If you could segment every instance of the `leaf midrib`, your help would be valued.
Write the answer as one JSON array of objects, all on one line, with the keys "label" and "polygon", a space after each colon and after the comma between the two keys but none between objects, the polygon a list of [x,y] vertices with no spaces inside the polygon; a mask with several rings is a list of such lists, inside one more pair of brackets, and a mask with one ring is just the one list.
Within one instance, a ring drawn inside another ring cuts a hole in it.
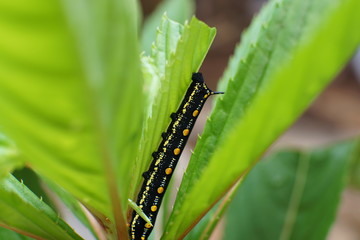
[{"label": "leaf midrib", "polygon": [[295,180],[291,195],[289,201],[289,205],[285,215],[284,223],[281,229],[280,234],[279,240],[286,240],[290,239],[296,222],[297,212],[298,214],[305,187],[309,169],[311,156],[306,153],[300,153],[298,160],[298,165],[296,173]]},{"label": "leaf midrib", "polygon": [[[100,90],[102,88],[96,85],[102,80],[106,79],[105,72],[105,68],[101,60],[100,53],[93,52],[98,48],[91,48],[88,44],[82,45],[81,43],[86,42],[84,39],[84,35],[74,33],[69,25],[72,21],[74,12],[70,12],[66,5],[64,8],[64,16],[67,21],[68,29],[70,33],[74,38],[75,47],[78,51],[79,59],[83,69],[83,77],[84,95],[87,100],[88,108],[94,128],[95,126],[94,136],[98,141],[99,147],[99,151],[103,165],[105,174],[104,178],[107,183],[108,194],[112,207],[111,207],[115,223],[115,227],[117,230],[119,236],[126,233],[125,222],[121,215],[122,211],[120,200],[115,180],[115,174],[113,170],[111,158],[111,152],[109,148],[108,140],[104,125],[99,117],[102,113],[99,105],[103,101],[99,101],[95,89],[97,86]],[[98,79],[89,76],[94,76],[94,71],[88,70],[92,68],[88,65],[91,61],[91,66],[95,66],[97,70],[95,72]],[[66,0],[64,0],[64,5],[71,4]],[[84,54],[86,51],[94,53],[89,55]],[[92,42],[95,46],[96,46],[96,42]],[[75,28],[79,26],[75,24]],[[86,46],[82,50],[82,46]]]}]

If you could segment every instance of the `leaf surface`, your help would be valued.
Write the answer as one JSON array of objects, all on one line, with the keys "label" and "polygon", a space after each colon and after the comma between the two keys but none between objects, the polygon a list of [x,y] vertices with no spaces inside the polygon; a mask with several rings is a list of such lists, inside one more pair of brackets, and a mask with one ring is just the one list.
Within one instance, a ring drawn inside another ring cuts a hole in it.
[{"label": "leaf surface", "polygon": [[0,179],[7,176],[9,172],[13,171],[16,167],[17,168],[21,167],[24,163],[23,159],[20,158],[20,154],[19,151],[16,146],[15,143],[5,136],[4,134],[0,133]]},{"label": "leaf surface", "polygon": [[151,53],[152,45],[157,35],[157,31],[159,24],[160,20],[164,13],[170,18],[175,21],[181,24],[185,24],[185,21],[189,20],[194,11],[194,0],[165,0],[161,1],[154,11],[145,20],[144,25],[142,31],[142,47],[145,52]]},{"label": "leaf surface", "polygon": [[315,1],[286,1],[271,1],[262,11],[250,27],[243,39],[243,43],[239,46],[220,86],[221,90],[225,90],[226,94],[217,101],[213,113],[207,123],[204,133],[195,150],[179,191],[172,215],[166,228],[163,239],[177,239],[185,236],[200,219],[240,178],[246,174],[266,150],[286,128],[290,126],[337,73],[350,57],[360,42],[360,32],[354,31],[360,23],[360,16],[356,13],[360,6],[357,0],[337,1],[329,0]]},{"label": "leaf surface", "polygon": [[17,233],[8,229],[1,227],[0,228],[0,239],[13,240],[31,240],[34,239]]},{"label": "leaf surface", "polygon": [[20,233],[37,239],[79,240],[83,239],[75,233],[57,214],[23,184],[17,181],[10,173],[7,178],[0,181],[0,210],[1,208],[0,223],[0,227],[7,227]]},{"label": "leaf surface", "polygon": [[49,1],[37,0],[29,2],[0,0],[0,124],[7,135],[14,140],[30,165],[41,175],[60,185],[72,194],[97,215],[110,230],[109,234],[115,236],[117,231],[121,237],[126,238],[125,212],[132,173],[128,170],[136,157],[142,130],[144,107],[143,81],[140,68],[137,27],[138,11],[136,2],[129,0],[91,1],[81,0],[77,1],[67,0]]},{"label": "leaf surface", "polygon": [[278,239],[282,240],[293,239],[325,239],[329,229],[334,220],[341,193],[345,185],[349,164],[356,145],[352,142],[347,142],[330,147],[309,152],[297,151],[282,151],[264,159],[248,174],[230,206],[227,213],[224,239],[237,239],[242,238],[251,240],[260,239]]}]

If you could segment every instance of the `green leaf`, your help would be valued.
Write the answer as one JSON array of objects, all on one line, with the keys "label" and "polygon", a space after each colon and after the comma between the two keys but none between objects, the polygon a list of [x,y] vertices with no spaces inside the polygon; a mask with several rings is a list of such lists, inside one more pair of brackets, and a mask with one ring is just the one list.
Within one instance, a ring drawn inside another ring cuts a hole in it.
[{"label": "green leaf", "polygon": [[183,24],[187,20],[189,20],[194,11],[194,0],[163,0],[151,15],[145,20],[142,32],[142,47],[145,52],[150,53],[152,45],[157,35],[156,33],[162,16],[165,12],[172,20]]},{"label": "green leaf", "polygon": [[31,240],[34,239],[17,233],[8,229],[1,227],[0,228],[0,239],[13,240]]},{"label": "green leaf", "polygon": [[147,215],[143,212],[142,208],[138,206],[135,202],[130,199],[128,199],[129,203],[129,204],[134,211],[139,215],[140,215],[140,217],[144,219],[146,223],[148,223],[152,228],[153,226],[151,220],[149,219]]},{"label": "green leaf", "polygon": [[201,240],[208,239],[210,238],[212,233],[217,226],[220,220],[222,215],[224,214],[227,209],[227,208],[230,203],[235,192],[238,188],[240,182],[234,186],[231,191],[210,210],[196,225],[185,237],[184,239],[189,240],[194,239]]},{"label": "green leaf", "polygon": [[197,72],[207,52],[215,34],[215,29],[209,27],[205,24],[195,18],[192,19],[190,23],[183,27],[164,16],[152,54],[146,62],[151,62],[151,69],[146,72],[155,72],[155,75],[147,74],[144,76],[157,76],[157,80],[144,80],[148,82],[152,81],[151,85],[156,83],[158,91],[150,94],[156,94],[153,99],[149,104],[150,110],[141,142],[137,163],[134,164],[134,168],[133,183],[137,183],[131,196],[134,196],[142,180],[141,173],[145,171],[152,159],[151,153],[157,149],[161,139],[161,134],[167,127],[170,122],[170,114],[176,110],[182,99],[185,92],[190,84],[192,73]]},{"label": "green leaf", "polygon": [[46,185],[53,191],[71,212],[93,235],[94,236],[98,239],[96,232],[93,227],[93,226],[90,222],[84,211],[85,211],[83,205],[82,207],[79,201],[78,201],[70,194],[62,188],[54,183],[48,180],[45,180]]},{"label": "green leaf", "polygon": [[20,158],[18,148],[14,145],[16,144],[4,135],[4,134],[0,133],[0,179],[1,179],[7,176],[9,172],[13,171],[16,168],[20,168],[23,164],[23,159]]},{"label": "green leaf", "polygon": [[360,15],[356,12],[360,7],[360,2],[356,0],[325,0],[317,1],[305,0],[283,1],[271,1],[263,10],[247,32],[242,45],[238,48],[221,85],[226,88],[224,96],[217,101],[214,111],[207,123],[203,136],[197,146],[181,185],[172,215],[165,230],[164,239],[177,239],[183,237],[201,218],[243,175],[247,173],[273,141],[299,116],[348,60],[360,42],[360,32],[355,30],[360,23]]},{"label": "green leaf", "polygon": [[0,226],[7,227],[20,233],[35,238],[46,239],[77,240],[82,239],[49,207],[23,184],[17,181],[12,175],[8,175],[8,177],[0,181],[0,207],[1,211],[0,220]]},{"label": "green leaf", "polygon": [[307,239],[312,240],[325,239],[329,229],[334,220],[341,193],[345,185],[347,172],[355,144],[351,141],[330,147],[309,152],[291,151],[285,151],[274,154],[261,161],[247,176],[228,210],[225,227],[224,239],[237,239],[242,238],[251,240],[260,239],[278,239],[282,240],[291,239]]},{"label": "green leaf", "polygon": [[37,197],[42,199],[42,201],[55,210],[55,206],[51,199],[52,198],[48,196],[48,192],[45,191],[43,183],[36,173],[34,172],[30,169],[26,167],[23,168],[15,171],[12,174],[17,180],[22,182],[30,191],[34,193]]},{"label": "green leaf", "polygon": [[[28,168],[23,168],[12,173],[12,175],[33,192],[37,197],[42,199],[43,202],[53,209],[64,210],[56,207],[59,206],[54,200],[54,195],[52,194],[49,195],[49,188],[60,198],[55,200],[61,200],[66,206],[76,217],[83,224],[90,230],[95,237],[96,234],[93,228],[84,212],[84,207],[80,205],[79,201],[78,201],[71,195],[63,189],[57,185],[49,181],[50,180],[40,179],[37,174]],[[44,190],[45,184],[46,186]]]},{"label": "green leaf", "polygon": [[349,171],[349,183],[351,187],[354,187],[360,189],[360,143],[359,143],[352,157],[350,170]]},{"label": "green leaf", "polygon": [[161,79],[165,79],[166,65],[170,58],[171,54],[174,54],[177,45],[182,33],[183,33],[184,27],[180,24],[171,20],[164,14],[162,20],[157,32],[156,41],[152,47],[152,51],[150,56],[144,56],[141,58],[142,62],[142,68],[145,84],[145,88],[148,93],[147,107],[148,109],[147,118],[152,118],[152,110],[154,107],[156,97],[160,91],[161,83]]},{"label": "green leaf", "polygon": [[[141,134],[144,110],[143,82],[140,69],[137,32],[138,9],[136,1],[126,0],[94,1],[78,0],[47,1],[39,0],[25,2],[0,0],[0,124],[7,135],[14,140],[31,165],[37,172],[60,185],[75,196],[112,228],[114,224],[122,237],[127,236],[125,221],[125,213],[131,173],[129,169],[136,157]],[[111,230],[114,236],[116,231]]]}]

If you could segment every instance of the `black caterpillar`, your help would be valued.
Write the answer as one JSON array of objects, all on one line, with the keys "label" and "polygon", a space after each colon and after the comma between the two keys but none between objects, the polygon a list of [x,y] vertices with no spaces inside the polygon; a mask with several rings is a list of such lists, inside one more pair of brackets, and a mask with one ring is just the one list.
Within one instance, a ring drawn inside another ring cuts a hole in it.
[{"label": "black caterpillar", "polygon": [[[171,122],[166,131],[162,135],[162,140],[157,151],[152,154],[153,160],[148,171],[143,173],[144,181],[136,202],[137,206],[141,208],[143,212],[150,220],[153,226],[154,225],[162,200],[173,172],[176,166],[180,156],[185,146],[196,120],[208,97],[215,94],[223,94],[223,92],[213,92],[205,84],[201,73],[193,73],[192,78],[192,82],[189,87],[183,100],[176,113],[171,114]],[[131,240],[146,240],[154,227],[148,223],[137,213],[133,210],[132,219],[129,228],[129,232]]]}]

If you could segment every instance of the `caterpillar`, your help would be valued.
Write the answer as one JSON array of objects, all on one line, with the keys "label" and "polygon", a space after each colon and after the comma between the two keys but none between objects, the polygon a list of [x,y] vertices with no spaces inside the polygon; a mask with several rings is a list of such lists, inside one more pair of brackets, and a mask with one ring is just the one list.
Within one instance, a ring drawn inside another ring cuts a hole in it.
[{"label": "caterpillar", "polygon": [[138,196],[136,204],[150,220],[152,224],[146,221],[135,211],[133,211],[129,229],[130,239],[135,240],[146,240],[152,231],[164,195],[174,170],[191,132],[197,118],[205,103],[209,96],[216,94],[223,94],[223,92],[215,92],[209,89],[204,82],[202,74],[198,72],[192,74],[192,81],[177,111],[170,116],[172,120],[167,129],[167,131],[162,133],[162,140],[156,152],[152,154],[153,160],[148,170],[143,173],[144,181]]}]

